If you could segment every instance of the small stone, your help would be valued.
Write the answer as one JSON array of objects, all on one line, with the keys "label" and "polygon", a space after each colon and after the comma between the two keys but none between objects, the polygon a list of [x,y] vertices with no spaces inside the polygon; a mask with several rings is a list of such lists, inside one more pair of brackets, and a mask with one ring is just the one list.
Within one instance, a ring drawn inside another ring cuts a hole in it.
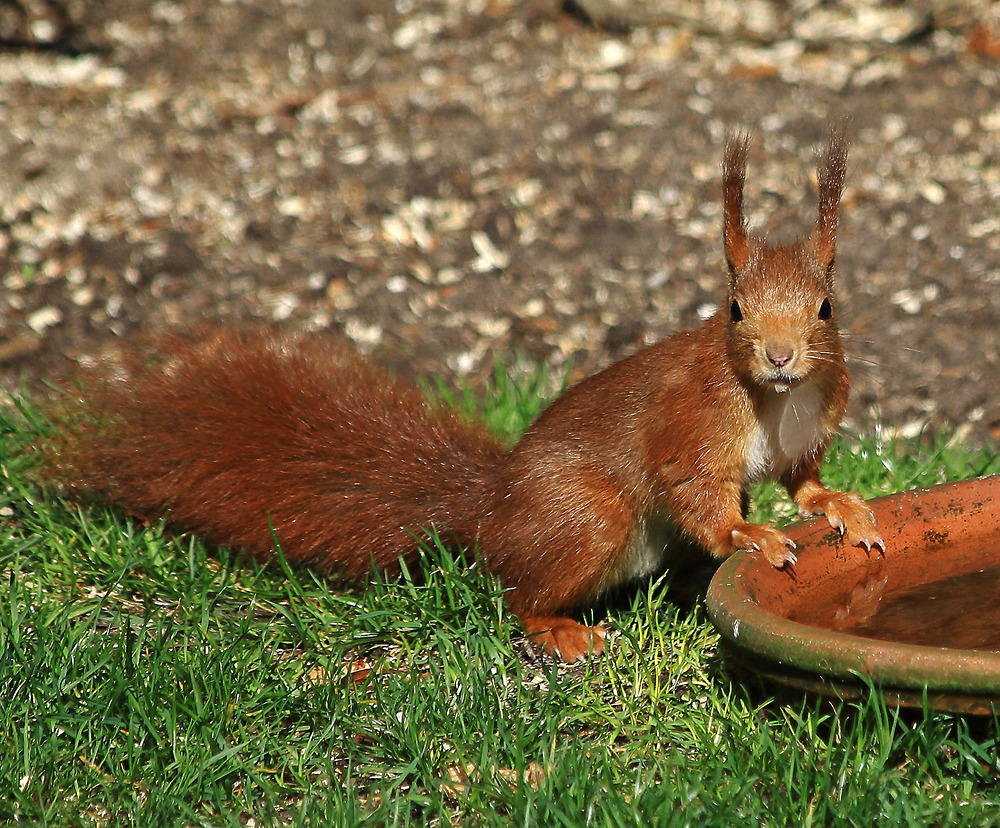
[{"label": "small stone", "polygon": [[357,307],[358,303],[357,299],[352,291],[348,282],[345,279],[339,278],[330,281],[326,288],[326,297],[336,310],[343,311],[351,310]]},{"label": "small stone", "polygon": [[600,68],[607,71],[621,67],[630,61],[632,57],[632,51],[621,40],[608,40],[602,42],[598,49],[599,64]]},{"label": "small stone", "polygon": [[979,120],[980,126],[987,131],[994,132],[1000,131],[1000,108],[996,108],[980,115]]},{"label": "small stone", "polygon": [[473,320],[473,327],[479,335],[488,338],[494,339],[504,335],[508,332],[512,324],[510,319],[504,318],[485,317]]},{"label": "small stone", "polygon": [[518,309],[517,314],[519,318],[530,318],[532,319],[540,317],[545,311],[545,303],[541,298],[535,297],[528,301]]},{"label": "small stone", "polygon": [[396,294],[401,294],[405,292],[407,288],[407,277],[400,275],[396,275],[387,280],[386,284],[386,288],[389,293]]},{"label": "small stone", "polygon": [[46,306],[34,312],[27,317],[26,324],[35,332],[41,334],[47,329],[61,323],[63,316],[61,311],[57,308],[53,306]]},{"label": "small stone", "polygon": [[473,269],[480,273],[492,270],[503,270],[509,265],[510,259],[509,255],[497,247],[484,231],[474,231],[471,235],[471,242],[478,256],[472,265]]},{"label": "small stone", "polygon": [[339,156],[340,161],[346,165],[351,166],[359,166],[365,164],[368,160],[371,154],[369,147],[362,145],[355,146],[346,148],[340,151]]},{"label": "small stone", "polygon": [[935,205],[939,205],[943,203],[947,196],[947,192],[944,186],[933,180],[927,180],[920,185],[920,193],[923,198],[930,203]]},{"label": "small stone", "polygon": [[715,313],[718,308],[717,304],[713,302],[703,302],[698,305],[696,309],[696,314],[700,320],[704,321],[711,317]]},{"label": "small stone", "polygon": [[80,307],[84,307],[92,303],[95,297],[95,289],[91,286],[87,285],[76,289],[71,292],[70,298],[74,305]]},{"label": "small stone", "polygon": [[302,109],[300,117],[304,120],[325,124],[334,124],[340,119],[339,95],[336,89],[328,89],[318,95]]},{"label": "small stone", "polygon": [[302,218],[307,216],[309,212],[308,203],[305,198],[298,196],[291,196],[281,200],[277,206],[278,212],[282,215],[295,218]]},{"label": "small stone", "polygon": [[422,260],[414,261],[410,266],[410,275],[422,284],[427,285],[432,285],[434,281],[434,275],[433,271],[428,263]]},{"label": "small stone", "polygon": [[346,335],[357,344],[363,346],[373,346],[377,344],[381,341],[383,333],[382,327],[377,324],[366,324],[362,320],[355,318],[351,318],[345,323],[344,328]]},{"label": "small stone", "polygon": [[462,272],[459,268],[451,267],[446,267],[438,271],[436,279],[439,285],[445,286],[454,285],[462,281],[463,277]]}]

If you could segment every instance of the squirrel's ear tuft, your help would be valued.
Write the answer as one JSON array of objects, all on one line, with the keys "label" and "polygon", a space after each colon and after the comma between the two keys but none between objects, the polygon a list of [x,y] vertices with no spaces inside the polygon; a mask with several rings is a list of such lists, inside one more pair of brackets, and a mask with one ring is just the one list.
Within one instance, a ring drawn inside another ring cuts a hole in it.
[{"label": "squirrel's ear tuft", "polygon": [[838,125],[831,129],[829,140],[819,159],[817,171],[819,202],[817,225],[812,238],[812,249],[817,261],[825,270],[832,273],[835,259],[836,237],[840,202],[843,190],[847,166],[848,144],[843,127]]},{"label": "squirrel's ear tuft", "polygon": [[750,256],[750,246],[743,214],[743,197],[746,174],[747,159],[750,136],[748,132],[742,131],[736,133],[729,138],[725,147],[723,169],[723,201],[724,213],[723,230],[724,250],[732,281],[745,266]]}]

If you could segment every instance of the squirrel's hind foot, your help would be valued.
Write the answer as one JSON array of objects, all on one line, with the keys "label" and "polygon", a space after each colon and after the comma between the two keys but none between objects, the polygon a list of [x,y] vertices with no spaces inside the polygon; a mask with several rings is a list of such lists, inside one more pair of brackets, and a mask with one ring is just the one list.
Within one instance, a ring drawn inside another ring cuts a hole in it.
[{"label": "squirrel's hind foot", "polygon": [[573,662],[585,659],[590,655],[599,655],[604,651],[606,633],[602,625],[586,626],[566,617],[520,614],[520,618],[530,640],[545,652],[557,656],[566,662]]}]

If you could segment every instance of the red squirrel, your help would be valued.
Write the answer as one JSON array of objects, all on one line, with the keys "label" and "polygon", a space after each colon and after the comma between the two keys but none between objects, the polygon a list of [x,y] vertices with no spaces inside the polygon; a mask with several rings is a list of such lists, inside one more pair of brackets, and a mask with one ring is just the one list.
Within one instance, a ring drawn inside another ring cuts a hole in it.
[{"label": "red squirrel", "polygon": [[730,282],[724,305],[700,326],[650,346],[571,387],[544,412],[513,448],[360,357],[318,339],[234,330],[160,341],[154,360],[135,353],[126,369],[81,392],[84,417],[65,416],[50,458],[51,474],[71,490],[87,490],[148,519],[167,513],[173,525],[266,559],[277,540],[287,558],[345,578],[364,579],[374,565],[390,573],[414,559],[418,534],[432,526],[478,553],[506,590],[506,601],[539,646],[569,661],[603,651],[604,629],[580,624],[567,616],[613,586],[656,569],[664,557],[664,528],[680,529],[718,558],[742,549],[756,550],[777,568],[795,564],[794,544],[774,526],[746,523],[743,510],[747,486],[764,477],[785,485],[803,515],[823,514],[851,545],[883,548],[871,511],[856,494],[828,491],[819,480],[818,465],[844,413],[850,389],[834,299],[836,229],[848,154],[844,136],[834,132],[818,163],[819,209],[815,231],[794,245],[771,245],[748,234],[742,205],[749,137],[734,136],[725,148],[723,241]]}]

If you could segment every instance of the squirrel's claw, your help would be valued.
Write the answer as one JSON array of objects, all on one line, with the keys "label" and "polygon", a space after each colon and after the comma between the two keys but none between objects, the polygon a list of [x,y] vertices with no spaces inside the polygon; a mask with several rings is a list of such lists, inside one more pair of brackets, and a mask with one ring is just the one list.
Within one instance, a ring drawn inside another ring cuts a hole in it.
[{"label": "squirrel's claw", "polygon": [[885,550],[885,542],[877,532],[874,515],[869,507],[856,493],[826,492],[800,506],[800,513],[816,515],[821,514],[825,515],[829,524],[851,545],[860,547],[869,553],[876,548],[883,554]]},{"label": "squirrel's claw", "polygon": [[885,543],[881,536],[877,535],[872,539],[864,538],[859,539],[858,545],[862,546],[868,554],[873,550],[877,550],[880,554],[884,554],[885,550]]}]

